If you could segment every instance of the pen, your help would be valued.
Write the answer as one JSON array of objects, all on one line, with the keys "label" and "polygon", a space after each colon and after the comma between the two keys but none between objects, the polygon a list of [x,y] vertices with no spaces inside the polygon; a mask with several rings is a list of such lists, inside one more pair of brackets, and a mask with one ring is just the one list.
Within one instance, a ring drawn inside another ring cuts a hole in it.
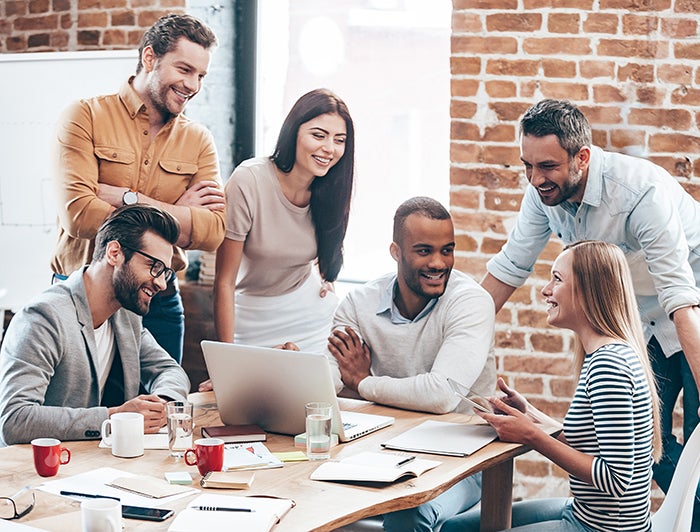
[{"label": "pen", "polygon": [[103,495],[93,494],[89,494],[77,492],[67,491],[61,490],[59,495],[70,496],[74,496],[90,498],[100,498],[111,499],[115,500],[120,501],[121,499],[117,497]]},{"label": "pen", "polygon": [[396,464],[396,467],[399,467],[404,465],[416,459],[416,457],[415,455],[406,458],[400,461]]},{"label": "pen", "polygon": [[241,512],[254,512],[254,509],[246,508],[233,508],[227,507],[205,506],[193,506],[192,508],[196,510],[207,511],[218,511]]}]

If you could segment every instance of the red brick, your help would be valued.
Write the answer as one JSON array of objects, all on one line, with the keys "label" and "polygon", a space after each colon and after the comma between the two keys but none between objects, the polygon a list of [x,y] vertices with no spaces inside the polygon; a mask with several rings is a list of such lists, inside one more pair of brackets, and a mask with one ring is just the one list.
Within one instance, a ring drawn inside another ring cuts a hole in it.
[{"label": "red brick", "polygon": [[[700,201],[700,185],[689,183],[683,183],[684,188],[696,201]],[[696,176],[700,175],[700,159],[696,159],[693,166],[694,168],[693,172]]]},{"label": "red brick", "polygon": [[658,127],[666,127],[676,130],[680,129],[685,130],[690,127],[692,120],[691,114],[687,110],[679,109],[667,109],[631,108],[628,117],[629,124],[634,125],[646,125]]},{"label": "red brick", "polygon": [[523,4],[525,10],[545,8],[554,8],[559,9],[572,8],[584,11],[589,11],[593,10],[593,0],[524,0]]},{"label": "red brick", "polygon": [[22,16],[28,14],[28,2],[25,0],[6,0],[5,5],[5,17]]},{"label": "red brick", "polygon": [[620,151],[626,148],[634,146],[645,146],[646,135],[644,130],[634,130],[627,128],[615,129],[610,131],[610,145]]},{"label": "red brick", "polygon": [[[135,13],[131,10],[120,10],[111,12],[111,26],[133,26],[136,20]],[[124,34],[124,39],[126,44],[126,34]]]},{"label": "red brick", "polygon": [[51,45],[52,49],[59,50],[68,50],[70,39],[70,33],[63,31],[56,31],[51,33],[50,47]]},{"label": "red brick", "polygon": [[577,380],[572,377],[570,378],[552,378],[550,381],[550,389],[552,393],[552,396],[556,397],[569,398],[573,396],[577,384]]},{"label": "red brick", "polygon": [[24,50],[26,50],[27,46],[26,35],[19,35],[17,36],[12,36],[7,38],[6,42],[7,52],[18,52]]},{"label": "red brick", "polygon": [[540,30],[542,26],[542,15],[531,13],[499,13],[486,16],[486,31],[515,32],[534,32]]},{"label": "red brick", "polygon": [[456,248],[460,251],[469,251],[473,252],[478,250],[478,244],[475,239],[471,236],[466,234],[456,234],[455,237]]},{"label": "red brick", "polygon": [[531,103],[501,102],[495,102],[490,104],[490,108],[496,113],[498,119],[504,121],[517,121],[531,105]]},{"label": "red brick", "polygon": [[516,39],[512,37],[490,37],[468,36],[453,36],[451,40],[452,44],[452,54],[464,53],[481,54],[513,54],[517,52],[518,48],[518,44]]},{"label": "red brick", "polygon": [[538,376],[534,376],[522,377],[516,376],[514,383],[514,388],[519,392],[526,395],[542,395],[544,391],[544,386],[542,378]]},{"label": "red brick", "polygon": [[516,129],[513,125],[503,124],[499,124],[494,126],[489,126],[485,128],[480,140],[487,142],[514,142],[517,140],[516,135]]},{"label": "red brick", "polygon": [[504,367],[504,371],[513,372],[525,372],[536,375],[546,375],[567,376],[571,374],[572,362],[568,359],[562,357],[546,356],[514,355],[507,355],[503,357]]},{"label": "red brick", "polygon": [[471,97],[475,96],[478,90],[479,86],[479,81],[474,79],[452,79],[451,84],[451,96],[456,97]]},{"label": "red brick", "polygon": [[669,157],[655,156],[648,159],[665,169],[672,175],[678,178],[688,178],[692,177],[693,171],[693,165],[691,160],[686,157]]},{"label": "red brick", "polygon": [[[498,253],[506,242],[506,239],[498,239],[490,237],[485,236],[482,241],[481,248],[481,252],[488,255],[492,255]],[[519,196],[522,197],[522,194]]]},{"label": "red brick", "polygon": [[542,95],[548,98],[579,100],[585,100],[589,97],[588,85],[580,83],[562,83],[542,81],[540,84]]},{"label": "red brick", "polygon": [[145,29],[140,29],[138,30],[128,31],[128,44],[135,47],[139,46],[143,36]]},{"label": "red brick", "polygon": [[497,189],[504,188],[517,189],[520,185],[518,173],[510,170],[485,167],[465,169],[452,167],[450,172],[451,178],[450,182],[454,185],[480,186],[489,189]]},{"label": "red brick", "polygon": [[108,12],[89,12],[87,13],[79,13],[78,18],[78,28],[105,28],[108,24]]},{"label": "red brick", "polygon": [[522,197],[522,193],[510,193],[489,191],[485,191],[484,198],[485,208],[489,210],[500,211],[509,211],[516,212],[519,210]]},{"label": "red brick", "polygon": [[658,133],[650,136],[649,147],[652,152],[669,153],[700,153],[700,137],[692,135],[686,135],[678,133],[672,133],[668,134],[662,133]]},{"label": "red brick", "polygon": [[453,0],[453,10],[457,11],[461,10],[484,9],[489,9],[506,10],[517,9],[518,5],[517,0]]},{"label": "red brick", "polygon": [[525,334],[510,330],[508,331],[496,331],[494,341],[494,343],[497,349],[525,349],[526,346],[525,341]]},{"label": "red brick", "polygon": [[487,164],[495,164],[507,167],[514,166],[518,166],[521,164],[520,157],[520,149],[516,146],[499,146],[487,145],[483,147],[484,161]]},{"label": "red brick", "polygon": [[657,16],[635,15],[627,14],[629,15],[623,15],[622,22],[623,33],[627,35],[648,35],[658,30],[659,25],[659,19]]},{"label": "red brick", "polygon": [[696,60],[700,59],[700,43],[698,42],[686,43],[678,42],[674,44],[674,55],[676,59],[689,59]]},{"label": "red brick", "polygon": [[532,288],[531,283],[528,283],[523,286],[515,290],[509,299],[509,301],[513,304],[527,305],[528,306],[532,304]]},{"label": "red brick", "polygon": [[482,148],[480,143],[451,142],[450,147],[450,160],[454,163],[479,163],[483,162]]},{"label": "red brick", "polygon": [[454,75],[476,75],[480,73],[481,69],[481,59],[477,57],[469,57],[451,56],[450,61],[451,73]]},{"label": "red brick", "polygon": [[598,44],[597,50],[599,55],[603,56],[624,57],[636,57],[646,59],[659,59],[668,57],[669,53],[669,45],[666,41],[650,40],[601,39]]},{"label": "red brick", "polygon": [[111,46],[126,45],[126,34],[123,30],[115,29],[108,29],[104,31],[103,38],[103,44],[107,46]]},{"label": "red brick", "polygon": [[[512,324],[512,313],[509,307],[507,302],[496,315],[496,323],[501,324]],[[497,357],[498,359],[498,354]]]},{"label": "red brick", "polygon": [[679,105],[685,105],[696,106],[700,105],[700,89],[689,88],[682,86],[673,91],[671,94],[671,103]]},{"label": "red brick", "polygon": [[41,33],[29,35],[27,42],[27,47],[30,48],[45,47],[50,45],[50,33]]},{"label": "red brick", "polygon": [[698,6],[697,0],[676,0],[674,8],[676,12],[686,12],[691,14],[696,15],[700,10]]},{"label": "red brick", "polygon": [[[81,11],[91,9],[97,9],[106,10],[118,8],[125,8],[127,5],[127,0],[78,0],[78,10]],[[153,2],[149,1],[149,5]]]},{"label": "red brick", "polygon": [[613,9],[622,9],[630,11],[640,11],[659,12],[670,8],[672,0],[600,0],[599,4],[599,8],[601,11]]},{"label": "red brick", "polygon": [[644,65],[633,63],[629,63],[621,66],[618,69],[618,81],[632,81],[644,83],[652,83],[655,79],[653,65]]},{"label": "red brick", "polygon": [[534,76],[538,74],[540,62],[535,60],[520,59],[516,60],[500,59],[488,59],[486,66],[486,73],[488,74],[506,76]]},{"label": "red brick", "polygon": [[55,12],[69,11],[71,8],[71,0],[52,0],[52,10]]},{"label": "red brick", "polygon": [[29,0],[29,13],[34,14],[43,13],[47,13],[50,11],[50,7],[49,0]]},{"label": "red brick", "polygon": [[450,204],[462,208],[475,210],[479,208],[481,193],[479,190],[463,188],[459,188],[450,190]]},{"label": "red brick", "polygon": [[[524,459],[518,461],[515,469],[518,475],[531,476],[545,478],[549,477],[551,473],[551,468],[548,462],[537,460],[530,460]],[[521,391],[520,389],[516,387],[517,391]]]},{"label": "red brick", "polygon": [[26,17],[20,17],[16,19],[14,25],[15,31],[24,31],[47,30],[56,29],[58,26],[58,16],[54,14],[51,15]]},{"label": "red brick", "polygon": [[601,103],[622,102],[626,101],[626,97],[621,88],[617,86],[603,85],[597,85],[593,87],[593,98],[597,103]]},{"label": "red brick", "polygon": [[483,29],[481,18],[478,14],[466,12],[459,12],[453,11],[452,16],[452,33],[459,33],[463,32],[470,33],[480,33]]},{"label": "red brick", "polygon": [[[674,18],[670,19],[661,19],[661,34],[667,37],[676,38],[694,37],[697,35],[698,27],[697,21],[690,19],[683,19]],[[692,0],[696,2],[698,0]]]},{"label": "red brick", "polygon": [[550,13],[548,19],[548,31],[552,33],[567,33],[578,34],[580,31],[580,14],[572,14]]},{"label": "red brick", "polygon": [[659,87],[648,86],[644,87],[639,87],[636,92],[637,101],[642,104],[659,106],[663,104],[666,96],[666,89]]},{"label": "red brick", "polygon": [[588,13],[583,23],[583,31],[588,34],[592,33],[613,34],[617,34],[619,20],[617,15],[602,13]]},{"label": "red brick", "polygon": [[453,140],[481,140],[481,134],[477,125],[470,122],[451,120],[450,137]]},{"label": "red brick", "polygon": [[452,99],[450,102],[450,116],[453,118],[458,118],[462,119],[467,118],[473,118],[477,110],[477,104],[472,101],[468,101]]},{"label": "red brick", "polygon": [[544,59],[542,62],[543,72],[545,78],[572,78],[576,77],[576,63],[572,61],[561,60],[557,59]]},{"label": "red brick", "polygon": [[71,14],[69,13],[65,13],[61,15],[60,14],[60,19],[59,24],[61,29],[68,30],[70,30],[73,26],[73,18]]},{"label": "red brick", "polygon": [[595,60],[584,60],[580,62],[579,67],[580,73],[583,78],[596,78],[603,77],[613,79],[615,74],[615,64],[613,61]]},{"label": "red brick", "polygon": [[585,38],[526,38],[523,43],[523,49],[526,53],[534,55],[559,55],[563,54],[570,55],[588,55],[592,53],[589,39]]},{"label": "red brick", "polygon": [[84,30],[78,32],[77,36],[78,44],[82,46],[96,46],[100,44],[101,31],[95,30]]},{"label": "red brick", "polygon": [[514,98],[517,94],[517,87],[514,82],[502,80],[485,81],[485,87],[487,95],[491,98]]},{"label": "red brick", "polygon": [[563,337],[558,333],[534,333],[530,335],[530,341],[535,351],[539,351],[551,353],[557,353],[562,351],[563,347]]},{"label": "red brick", "polygon": [[[149,10],[147,11],[142,11],[138,12],[137,17],[137,21],[139,26],[146,28],[152,26],[159,18],[173,12],[169,10]],[[132,6],[136,6],[135,0],[132,0]],[[149,6],[152,0],[145,0]]]},{"label": "red brick", "polygon": [[459,255],[455,257],[455,269],[466,273],[474,278],[482,278],[486,271],[486,258],[474,256],[465,257]]},{"label": "red brick", "polygon": [[[486,213],[479,212],[473,213],[453,212],[452,217],[455,222],[455,226],[466,231],[480,233],[496,231],[496,232],[504,230],[503,221],[503,217],[498,214]],[[484,266],[489,257],[483,257],[483,262]]]},{"label": "red brick", "polygon": [[692,74],[693,70],[692,66],[685,64],[666,64],[664,65],[658,65],[657,70],[658,80],[665,83],[676,84],[692,84]]},{"label": "red brick", "polygon": [[518,316],[519,324],[524,327],[531,327],[543,329],[547,329],[546,312],[537,310],[519,309],[518,312]]}]

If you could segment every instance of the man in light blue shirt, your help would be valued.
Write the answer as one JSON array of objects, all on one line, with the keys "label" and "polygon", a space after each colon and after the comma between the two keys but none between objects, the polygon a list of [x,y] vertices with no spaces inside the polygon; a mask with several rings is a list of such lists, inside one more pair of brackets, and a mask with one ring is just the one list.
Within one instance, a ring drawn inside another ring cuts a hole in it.
[{"label": "man in light blue shirt", "polygon": [[[592,145],[590,124],[579,109],[567,101],[543,100],[528,110],[520,121],[521,156],[530,185],[525,192],[515,226],[502,250],[488,262],[482,286],[492,294],[497,312],[515,289],[523,284],[532,271],[537,258],[553,233],[566,244],[586,239],[606,241],[617,245],[624,251],[633,274],[634,287],[662,402],[662,426],[664,438],[664,456],[654,470],[654,478],[663,490],[667,490],[682,449],[672,433],[672,410],[682,388],[684,399],[684,438],[685,442],[698,422],[698,383],[700,379],[700,238],[700,206],[667,171],[647,160],[604,151]],[[695,519],[700,519],[696,497]]]}]

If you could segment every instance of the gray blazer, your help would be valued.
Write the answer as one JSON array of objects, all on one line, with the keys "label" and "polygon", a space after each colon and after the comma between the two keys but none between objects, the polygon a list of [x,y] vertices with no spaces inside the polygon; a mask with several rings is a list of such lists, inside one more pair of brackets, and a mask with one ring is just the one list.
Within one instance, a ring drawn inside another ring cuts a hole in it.
[{"label": "gray blazer", "polygon": [[[6,332],[0,354],[0,446],[29,442],[36,437],[53,437],[62,440],[100,438],[101,423],[108,417],[108,408],[100,406],[98,378],[93,358],[96,348],[93,326],[81,269],[73,273],[65,282],[53,285],[13,317]],[[140,316],[121,308],[110,318],[117,349],[124,371],[124,387],[126,399],[137,397],[141,385],[146,392],[184,401],[190,386],[186,373],[156,342],[150,333],[142,327]]]}]

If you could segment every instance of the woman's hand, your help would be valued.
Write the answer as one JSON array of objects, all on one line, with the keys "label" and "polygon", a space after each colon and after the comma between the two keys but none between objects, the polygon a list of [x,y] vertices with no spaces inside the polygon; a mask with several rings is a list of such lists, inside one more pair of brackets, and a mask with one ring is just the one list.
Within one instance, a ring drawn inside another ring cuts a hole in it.
[{"label": "woman's hand", "polygon": [[490,400],[497,413],[485,413],[478,411],[474,412],[488,422],[497,432],[500,440],[506,442],[528,444],[532,441],[532,435],[542,431],[535,424],[531,417],[518,409],[509,405],[502,399],[494,398]]},{"label": "woman's hand", "polygon": [[498,388],[506,394],[506,396],[499,398],[505,403],[523,413],[527,413],[529,405],[528,401],[518,392],[514,389],[510,388],[505,382],[503,378],[499,377],[497,383]]},{"label": "woman's hand", "polygon": [[321,287],[319,295],[322,298],[326,296],[328,292],[334,292],[334,285],[333,283],[322,280],[321,283]]}]

